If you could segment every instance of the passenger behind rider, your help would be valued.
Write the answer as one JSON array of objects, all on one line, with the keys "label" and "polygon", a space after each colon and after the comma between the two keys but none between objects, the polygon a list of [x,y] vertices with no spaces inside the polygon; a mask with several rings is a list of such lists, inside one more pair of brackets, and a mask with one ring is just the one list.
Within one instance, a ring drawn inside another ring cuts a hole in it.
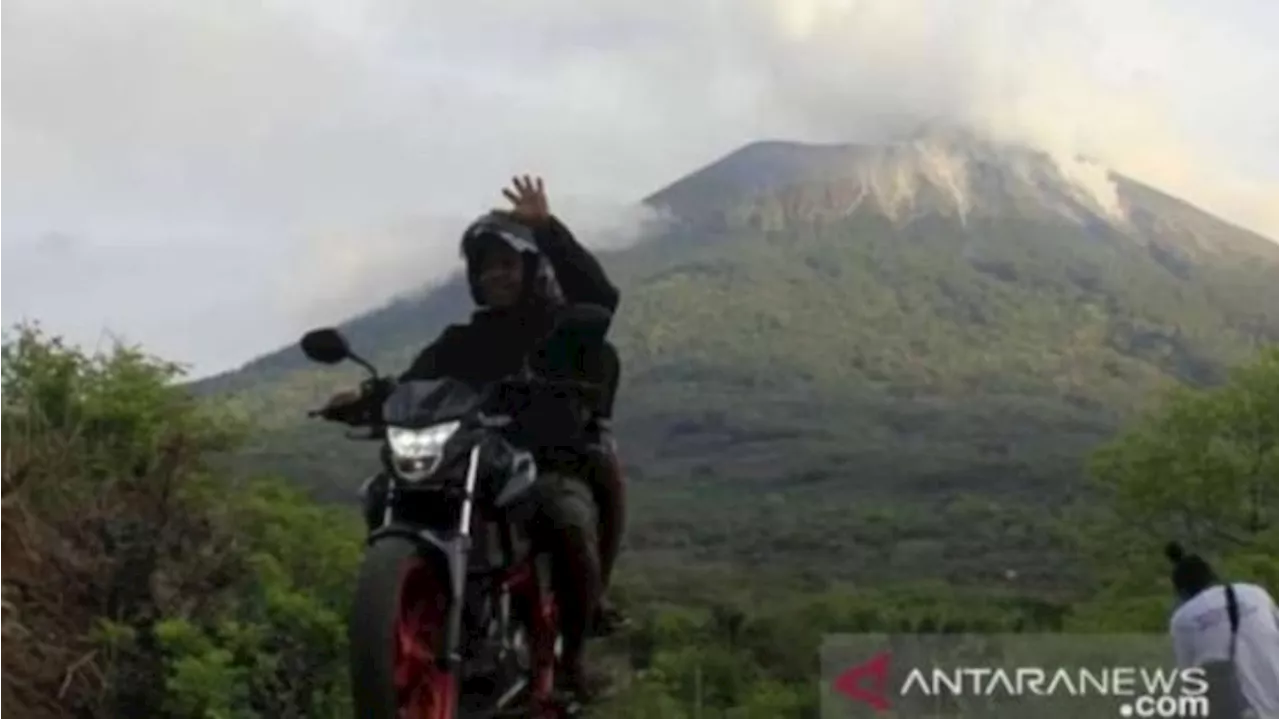
[{"label": "passenger behind rider", "polygon": [[[400,380],[453,378],[480,384],[518,373],[526,356],[551,331],[557,310],[566,304],[589,303],[614,311],[620,296],[597,261],[549,211],[543,183],[525,177],[502,192],[514,207],[510,212],[495,211],[473,222],[463,235],[462,246],[471,294],[478,307],[467,324],[450,326],[417,356]],[[560,672],[566,687],[585,699],[602,687],[604,677],[584,670],[583,646],[593,624],[602,631],[623,621],[621,615],[604,605],[603,598],[619,548],[625,514],[623,477],[608,423],[613,396],[605,396],[594,410],[596,420],[570,462],[587,484],[569,478],[541,487],[543,515],[554,531],[550,533],[558,558],[555,584],[561,604],[562,662]],[[579,378],[617,388],[617,355],[607,343],[600,353],[589,354],[578,367],[564,368]],[[330,408],[358,402],[359,397],[345,391],[331,399]]]}]

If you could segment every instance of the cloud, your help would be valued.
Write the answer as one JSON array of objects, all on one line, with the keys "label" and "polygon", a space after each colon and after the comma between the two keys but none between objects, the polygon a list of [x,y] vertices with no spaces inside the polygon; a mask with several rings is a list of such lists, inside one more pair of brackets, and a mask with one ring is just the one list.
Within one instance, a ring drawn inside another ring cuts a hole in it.
[{"label": "cloud", "polygon": [[[415,292],[428,289],[463,269],[458,247],[462,231],[476,216],[457,214],[408,217],[380,227],[315,233],[309,237],[293,271],[294,281],[277,286],[271,302],[284,309],[290,321],[303,325],[332,322],[335,317],[348,317]],[[571,195],[557,201],[557,214],[571,229],[578,240],[594,251],[621,250],[657,233],[669,219],[642,204]]]},{"label": "cloud", "polygon": [[[1277,236],[1277,7],[1271,2],[1172,0],[714,0],[655,2],[375,0],[232,0],[220,3],[159,3],[142,0],[9,0],[3,22],[4,245],[23,294],[4,297],[57,323],[83,328],[103,319],[51,298],[23,277],[39,269],[44,286],[59,282],[56,266],[28,259],[36,239],[51,231],[92,238],[99,264],[117,247],[135,261],[129,283],[86,274],[73,292],[116,307],[108,317],[145,341],[186,348],[200,367],[227,361],[175,338],[181,322],[157,323],[158,309],[133,295],[188,266],[192,251],[219,257],[168,302],[190,313],[202,312],[242,355],[271,348],[271,340],[244,340],[237,323],[290,332],[309,315],[373,305],[388,290],[400,291],[451,261],[458,223],[500,201],[499,189],[514,172],[541,172],[564,213],[575,198],[586,198],[625,235],[639,224],[621,222],[637,199],[746,142],[765,138],[834,141],[887,139],[928,121],[965,121],[1005,138],[1031,141],[1068,160],[1081,153],[1270,236]],[[263,303],[247,316],[218,316],[217,287]]]},{"label": "cloud", "polygon": [[791,124],[805,133],[836,140],[849,135],[884,140],[925,119],[965,123],[1004,139],[1042,147],[1069,164],[1081,153],[1269,236],[1277,237],[1277,118],[1276,7],[1235,3],[1216,6],[1159,0],[1035,2],[1025,0],[898,2],[891,0],[797,0],[768,6],[780,31],[760,53],[770,65],[770,84],[763,96],[792,110]]},{"label": "cloud", "polygon": [[271,347],[294,333],[296,329],[268,311],[269,289],[290,280],[280,269],[288,266],[285,257],[269,247],[256,251],[250,236],[233,239],[175,235],[180,251],[166,251],[162,245],[134,242],[117,237],[56,234],[21,243],[6,241],[4,249],[3,306],[6,326],[21,321],[39,321],[47,330],[65,336],[90,350],[109,348],[114,337],[128,344],[140,344],[150,353],[193,366],[198,371],[230,366],[247,359],[246,350]]}]

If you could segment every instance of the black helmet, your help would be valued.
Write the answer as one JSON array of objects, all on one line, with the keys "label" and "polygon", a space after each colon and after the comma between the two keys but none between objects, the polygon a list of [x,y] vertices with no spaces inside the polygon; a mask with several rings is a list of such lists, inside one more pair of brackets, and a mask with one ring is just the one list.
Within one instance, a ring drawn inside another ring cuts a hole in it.
[{"label": "black helmet", "polygon": [[480,217],[471,223],[464,232],[461,243],[461,251],[466,264],[467,279],[473,301],[478,305],[484,305],[477,281],[477,272],[484,252],[498,243],[518,252],[524,261],[521,304],[534,303],[554,305],[562,303],[562,295],[551,264],[538,248],[531,230],[525,225],[497,212],[491,212]]}]

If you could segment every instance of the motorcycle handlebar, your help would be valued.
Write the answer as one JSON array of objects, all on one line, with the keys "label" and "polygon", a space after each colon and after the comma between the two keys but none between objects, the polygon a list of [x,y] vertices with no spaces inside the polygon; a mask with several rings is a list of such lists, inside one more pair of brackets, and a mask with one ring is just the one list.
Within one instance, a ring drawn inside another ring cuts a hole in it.
[{"label": "motorcycle handlebar", "polygon": [[[533,389],[538,390],[557,390],[587,393],[604,390],[603,386],[596,383],[572,379],[549,379],[536,377],[506,378],[495,383],[490,387],[494,391],[501,392],[504,387]],[[347,409],[348,405],[327,406],[305,411],[308,418],[318,418],[329,421],[334,421],[354,426],[364,424],[364,422],[355,422],[343,417],[343,410]],[[379,387],[381,380],[366,381],[359,401],[368,399],[372,391]],[[357,439],[348,434],[348,438]]]}]

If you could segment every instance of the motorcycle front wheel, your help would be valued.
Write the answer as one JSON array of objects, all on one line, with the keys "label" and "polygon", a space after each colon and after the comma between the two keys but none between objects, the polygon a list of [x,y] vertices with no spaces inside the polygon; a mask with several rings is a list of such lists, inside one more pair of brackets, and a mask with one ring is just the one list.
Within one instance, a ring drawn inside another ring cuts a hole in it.
[{"label": "motorcycle front wheel", "polygon": [[436,660],[441,651],[449,597],[448,580],[439,564],[422,557],[414,543],[401,537],[385,537],[367,548],[360,571],[348,627],[354,712],[358,719],[455,719],[458,701],[457,678],[441,670]]}]

